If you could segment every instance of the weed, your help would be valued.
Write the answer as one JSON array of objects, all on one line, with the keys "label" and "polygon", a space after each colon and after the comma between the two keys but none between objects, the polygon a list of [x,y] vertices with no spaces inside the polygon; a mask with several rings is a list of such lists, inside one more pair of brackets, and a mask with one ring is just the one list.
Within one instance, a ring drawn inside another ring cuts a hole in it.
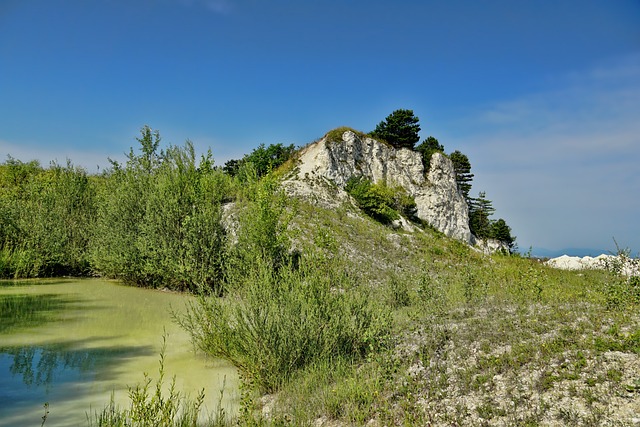
[{"label": "weed", "polygon": [[43,404],[44,408],[44,415],[40,418],[42,418],[42,422],[41,427],[45,425],[47,419],[50,412],[49,409],[49,403],[47,402]]},{"label": "weed", "polygon": [[[199,393],[195,399],[178,392],[175,387],[175,377],[172,378],[168,385],[168,391],[164,392],[165,384],[165,369],[164,365],[167,335],[164,334],[159,359],[159,375],[153,386],[153,380],[145,372],[143,383],[129,388],[129,398],[130,404],[128,408],[121,408],[115,405],[113,395],[109,404],[101,412],[97,412],[91,417],[87,415],[88,426],[109,427],[196,427],[199,422],[200,410],[205,399],[204,389]],[[208,421],[206,425],[215,426],[224,426],[228,421],[222,405],[222,391],[218,401],[217,418]]]}]

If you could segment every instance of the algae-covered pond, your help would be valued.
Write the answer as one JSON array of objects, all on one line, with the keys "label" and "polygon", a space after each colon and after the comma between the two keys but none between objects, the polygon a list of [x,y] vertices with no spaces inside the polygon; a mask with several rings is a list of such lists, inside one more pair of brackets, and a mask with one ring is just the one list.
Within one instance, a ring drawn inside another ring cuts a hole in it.
[{"label": "algae-covered pond", "polygon": [[158,378],[159,358],[164,335],[166,339],[165,364],[166,383],[175,375],[177,389],[195,397],[200,390],[205,389],[207,411],[214,412],[224,385],[223,404],[228,413],[234,411],[238,400],[238,380],[236,370],[226,362],[208,359],[194,352],[188,334],[172,321],[171,311],[182,312],[189,297],[184,295],[129,287],[100,279],[58,279],[27,281],[0,281],[0,427],[40,426],[46,402],[50,406],[45,426],[87,426],[87,416],[103,409],[113,396],[116,404],[128,406],[128,387],[143,383],[145,371],[154,380]]}]

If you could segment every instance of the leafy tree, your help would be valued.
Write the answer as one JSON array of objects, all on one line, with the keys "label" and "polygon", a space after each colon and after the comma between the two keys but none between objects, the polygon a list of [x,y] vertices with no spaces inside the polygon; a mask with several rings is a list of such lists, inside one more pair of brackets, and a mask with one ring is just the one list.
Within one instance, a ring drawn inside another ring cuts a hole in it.
[{"label": "leafy tree", "polygon": [[419,141],[419,133],[420,129],[419,120],[414,114],[412,110],[399,109],[391,113],[385,120],[380,122],[371,134],[374,138],[379,138],[389,143],[396,148],[406,148],[413,149],[415,144]]},{"label": "leafy tree", "polygon": [[456,181],[458,188],[465,198],[470,205],[471,199],[469,195],[471,187],[471,182],[474,176],[471,172],[471,166],[468,157],[457,150],[452,153],[449,156],[453,164],[456,176]]},{"label": "leafy tree", "polygon": [[432,156],[435,152],[439,152],[444,153],[444,146],[440,144],[438,140],[432,136],[430,136],[421,143],[415,147],[415,151],[421,153],[425,175],[428,174],[430,167],[430,161]]},{"label": "leafy tree", "polygon": [[271,171],[276,169],[290,159],[295,151],[295,147],[293,144],[286,146],[280,143],[276,144],[272,144],[267,147],[263,144],[261,144],[249,154],[244,156],[241,160],[230,160],[225,163],[223,170],[232,176],[236,176],[239,172],[242,165],[252,163],[258,177],[264,176]]},{"label": "leafy tree", "polygon": [[161,140],[159,131],[154,131],[146,124],[141,130],[141,137],[136,139],[141,145],[142,156],[135,156],[132,147],[128,156],[129,160],[135,160],[139,161],[141,166],[148,172],[149,172],[160,163],[162,154],[162,152],[158,153],[159,144]]},{"label": "leafy tree", "polygon": [[239,170],[241,164],[241,160],[235,159],[231,159],[226,162],[225,163],[222,169],[226,173],[231,176],[236,176]]}]

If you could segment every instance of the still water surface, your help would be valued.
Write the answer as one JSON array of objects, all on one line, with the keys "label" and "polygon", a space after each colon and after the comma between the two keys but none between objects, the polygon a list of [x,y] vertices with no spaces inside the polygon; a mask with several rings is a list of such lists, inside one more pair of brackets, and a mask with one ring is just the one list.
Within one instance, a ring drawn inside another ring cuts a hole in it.
[{"label": "still water surface", "polygon": [[189,297],[184,295],[129,287],[100,279],[65,279],[29,281],[0,281],[0,427],[41,426],[45,402],[49,403],[49,414],[44,426],[87,426],[87,415],[100,410],[108,404],[112,393],[117,404],[128,407],[128,387],[143,382],[145,371],[154,380],[158,378],[159,358],[163,334],[166,334],[165,370],[166,382],[175,375],[177,389],[195,397],[200,390],[205,389],[207,412],[215,411],[224,384],[223,405],[228,413],[235,411],[238,403],[238,377],[233,367],[224,361],[208,359],[194,352],[188,334],[172,321],[171,311],[182,312]]}]

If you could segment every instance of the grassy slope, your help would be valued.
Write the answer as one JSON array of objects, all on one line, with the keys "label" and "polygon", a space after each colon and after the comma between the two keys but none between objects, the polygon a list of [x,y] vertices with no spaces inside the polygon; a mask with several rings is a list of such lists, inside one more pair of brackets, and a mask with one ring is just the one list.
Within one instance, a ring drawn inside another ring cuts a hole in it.
[{"label": "grassy slope", "polygon": [[530,259],[482,255],[429,229],[422,232],[396,232],[359,215],[353,207],[327,210],[300,201],[294,223],[298,240],[311,241],[333,254],[336,263],[341,263],[365,286],[373,286],[378,297],[393,309],[393,344],[391,349],[356,366],[345,364],[309,367],[275,395],[256,400],[256,413],[264,415],[260,423],[306,425],[631,425],[633,417],[640,417],[640,318],[637,307],[619,303],[612,309],[608,286],[615,279],[603,271],[568,272],[550,269]]}]

